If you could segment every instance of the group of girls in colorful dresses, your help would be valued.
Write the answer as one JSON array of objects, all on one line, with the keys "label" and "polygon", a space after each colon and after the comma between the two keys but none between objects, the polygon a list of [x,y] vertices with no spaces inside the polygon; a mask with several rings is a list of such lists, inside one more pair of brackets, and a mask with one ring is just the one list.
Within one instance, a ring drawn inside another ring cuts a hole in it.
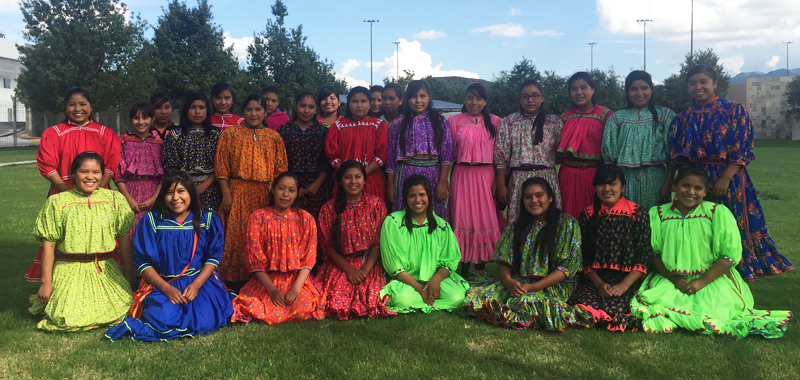
[{"label": "group of girls in colorful dresses", "polygon": [[[564,331],[568,326],[602,327],[612,331],[668,332],[676,328],[740,337],[755,333],[770,338],[782,336],[792,312],[756,310],[746,280],[794,269],[769,238],[762,209],[745,167],[754,158],[752,125],[743,106],[714,96],[716,73],[701,65],[689,72],[689,88],[696,105],[678,115],[653,103],[653,83],[648,73],[634,70],[626,80],[627,107],[615,113],[597,104],[592,75],[579,71],[568,80],[573,107],[559,117],[550,112],[541,84],[524,80],[518,91],[519,111],[502,119],[488,112],[486,88],[476,83],[467,88],[462,113],[446,119],[435,110],[426,81],[350,90],[344,115],[339,114],[339,95],[332,87],[296,96],[291,120],[277,108],[281,92],[272,85],[244,99],[242,118],[230,112],[235,99],[231,86],[221,82],[212,88],[213,107],[203,93],[190,93],[182,104],[179,126],[171,126],[162,115],[172,107],[168,97],[160,93],[131,107],[133,130],[118,138],[109,129],[90,120],[91,100],[85,90],[71,90],[65,101],[68,121],[46,130],[38,155],[40,170],[54,189],[38,218],[35,234],[43,244],[26,276],[43,281],[38,294],[31,297],[31,311],[46,313],[38,327],[55,332],[107,326],[110,339],[163,340],[212,332],[229,323],[257,321],[269,324],[333,317],[340,319],[389,317],[408,312],[456,311],[500,326]],[[484,270],[487,262],[497,263],[497,274]],[[120,192],[105,189],[112,178]],[[63,143],[69,131],[77,139]],[[143,277],[136,287],[135,271]]]}]

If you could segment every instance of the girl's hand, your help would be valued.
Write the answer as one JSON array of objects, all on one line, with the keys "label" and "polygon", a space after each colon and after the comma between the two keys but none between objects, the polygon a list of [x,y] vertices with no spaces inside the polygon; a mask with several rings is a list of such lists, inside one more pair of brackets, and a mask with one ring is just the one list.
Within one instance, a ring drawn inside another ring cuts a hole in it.
[{"label": "girl's hand", "polygon": [[443,201],[447,199],[449,195],[449,184],[445,179],[444,181],[440,181],[437,183],[435,193],[436,191],[436,197],[438,201]]},{"label": "girl's hand", "polygon": [[126,199],[132,211],[135,213],[140,211],[140,207],[138,202],[134,199],[131,197],[126,197]]},{"label": "girl's hand", "polygon": [[299,296],[299,290],[296,290],[293,286],[286,294],[284,301],[285,305],[288,306],[292,305],[298,298]]},{"label": "girl's hand", "polygon": [[389,203],[393,203],[394,201],[394,187],[390,184],[387,183],[386,195],[386,199]]},{"label": "girl's hand", "polygon": [[665,184],[660,188],[659,193],[659,199],[661,204],[664,204],[670,202],[670,200],[672,192],[671,186]]},{"label": "girl's hand", "polygon": [[37,301],[43,304],[47,304],[49,301],[53,291],[52,283],[46,283],[42,282],[39,289],[37,295]]},{"label": "girl's hand", "polygon": [[171,285],[167,285],[167,288],[162,291],[164,294],[172,304],[181,305],[188,303],[188,301],[180,291]]},{"label": "girl's hand", "polygon": [[509,291],[513,297],[518,297],[528,293],[527,291],[519,281],[512,279],[511,278],[508,282],[504,282],[504,284]]},{"label": "girl's hand", "polygon": [[348,282],[354,285],[358,285],[363,282],[366,278],[366,275],[360,270],[351,267],[350,269],[346,271],[346,274]]},{"label": "girl's hand", "polygon": [[[220,211],[225,214],[229,213],[232,207],[232,196],[230,192],[228,191],[223,191],[222,194],[222,200],[220,204]],[[199,187],[198,189],[198,194],[200,194]]]},{"label": "girl's hand", "polygon": [[688,290],[688,282],[684,277],[680,276],[671,276],[670,280],[675,286],[678,290],[684,293]]},{"label": "girl's hand", "polygon": [[299,188],[297,194],[297,198],[301,198],[299,199],[305,198],[305,197],[307,194],[308,190],[305,188]]},{"label": "girl's hand", "polygon": [[705,284],[700,278],[687,282],[687,288],[684,292],[684,294],[690,295],[694,295],[695,294],[704,288],[707,284]]},{"label": "girl's hand", "polygon": [[608,298],[612,297],[610,290],[611,290],[611,286],[604,282],[598,285],[595,285],[598,290],[599,293],[602,298]]},{"label": "girl's hand", "polygon": [[621,283],[613,286],[610,286],[609,291],[610,295],[613,297],[617,297],[622,295],[630,288]]},{"label": "girl's hand", "polygon": [[497,194],[497,186],[495,181],[492,181],[490,188],[490,191],[493,198],[495,198]]},{"label": "girl's hand", "polygon": [[269,294],[270,298],[275,305],[280,307],[284,307],[287,306],[285,300],[285,296],[281,291],[276,288],[269,292]]},{"label": "girl's hand", "polygon": [[439,298],[440,294],[440,283],[433,281],[427,283],[425,287],[427,288],[428,294],[429,302],[425,302],[432,307],[435,301]]},{"label": "girl's hand", "polygon": [[208,186],[209,185],[205,185],[204,182],[199,182],[201,183],[196,184],[196,188],[198,195],[199,195],[203,193],[207,190]]},{"label": "girl's hand", "polygon": [[199,290],[199,286],[195,285],[194,282],[193,282],[186,287],[182,293],[182,294],[187,301],[187,303],[193,301],[197,296]]},{"label": "girl's hand", "polygon": [[314,182],[307,187],[305,193],[306,196],[312,196],[316,195],[318,191],[320,186],[315,183],[317,182]]},{"label": "girl's hand", "polygon": [[499,202],[508,205],[509,203],[509,194],[508,189],[504,184],[502,185],[497,185],[496,196]]},{"label": "girl's hand", "polygon": [[712,196],[723,196],[727,194],[731,178],[721,176],[714,184],[712,191]]},{"label": "girl's hand", "polygon": [[428,297],[429,297],[428,293],[428,289],[427,287],[420,284],[419,285],[417,289],[415,289],[420,295],[425,303],[428,304]]}]

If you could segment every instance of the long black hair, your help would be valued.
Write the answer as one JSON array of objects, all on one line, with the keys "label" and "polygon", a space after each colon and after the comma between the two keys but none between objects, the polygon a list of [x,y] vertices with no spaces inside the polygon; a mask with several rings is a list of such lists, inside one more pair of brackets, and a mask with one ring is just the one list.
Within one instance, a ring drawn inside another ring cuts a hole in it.
[{"label": "long black hair", "polygon": [[190,201],[188,208],[193,214],[192,224],[195,234],[199,234],[202,222],[202,214],[204,207],[198,193],[195,185],[190,174],[184,170],[175,170],[166,175],[162,183],[161,189],[153,205],[152,209],[158,212],[161,220],[171,213],[165,198],[168,191],[178,184],[183,186],[187,191],[190,197]]},{"label": "long black hair", "polygon": [[414,115],[411,109],[408,105],[410,98],[416,96],[418,92],[424,89],[429,96],[429,100],[426,110],[434,133],[434,145],[438,147],[441,143],[444,135],[443,128],[443,117],[433,108],[433,100],[430,96],[431,95],[430,86],[423,80],[414,80],[409,83],[405,92],[405,98],[404,102],[406,106],[403,112],[403,118],[398,132],[401,151],[405,154],[406,140],[406,135],[409,127],[413,125]]},{"label": "long black hair", "polygon": [[413,233],[414,225],[411,214],[411,209],[408,204],[408,195],[412,187],[419,185],[423,186],[429,201],[426,213],[428,228],[428,234],[430,234],[439,226],[434,216],[433,207],[433,195],[431,185],[427,178],[419,174],[415,174],[407,178],[403,184],[402,195],[402,200],[405,212],[404,222],[410,234]]},{"label": "long black hair", "polygon": [[710,183],[709,177],[707,171],[699,167],[695,166],[691,166],[684,169],[679,170],[678,173],[673,182],[674,185],[676,185],[684,178],[690,175],[700,178],[705,185],[708,190]]},{"label": "long black hair", "polygon": [[105,172],[105,164],[103,158],[98,153],[91,151],[85,151],[80,153],[74,158],[70,167],[70,174],[74,177],[76,177],[76,174],[83,162],[90,160],[94,160],[98,162],[101,168],[101,172]]},{"label": "long black hair", "polygon": [[[234,92],[230,85],[225,82],[220,81],[215,84],[211,89],[212,100],[221,94],[223,91],[228,90],[232,96],[231,106],[228,112],[233,114],[233,108],[236,101],[236,97]],[[215,111],[216,113],[216,108]]]},{"label": "long black hair", "polygon": [[[467,87],[466,92],[465,98],[471,94],[486,100],[488,99],[487,93],[485,88],[482,84],[478,83],[474,83]],[[495,138],[496,134],[496,126],[492,123],[491,116],[487,106],[484,106],[481,112],[484,120],[484,124],[491,138]],[[465,103],[462,107],[461,113],[465,113],[468,112]]]},{"label": "long black hair", "polygon": [[341,220],[341,216],[345,210],[347,205],[346,196],[343,184],[343,179],[346,172],[350,169],[358,169],[362,174],[365,181],[367,176],[365,166],[356,160],[346,160],[340,167],[337,172],[337,195],[334,201],[333,208],[336,216],[332,224],[330,233],[332,246],[336,248],[341,254],[344,254],[341,242],[342,231]]},{"label": "long black hair", "polygon": [[361,86],[358,86],[353,88],[348,92],[347,99],[348,104],[346,108],[345,115],[346,118],[352,118],[352,113],[350,109],[350,104],[351,100],[355,95],[360,93],[366,96],[368,102],[372,93],[365,87]]},{"label": "long black hair", "polygon": [[193,125],[189,120],[188,113],[192,103],[196,100],[203,100],[206,106],[206,112],[207,114],[205,119],[202,123],[204,134],[204,136],[210,136],[215,127],[211,123],[211,105],[205,94],[198,92],[190,92],[185,98],[180,111],[180,126],[182,134],[187,134]]},{"label": "long black hair", "polygon": [[151,118],[155,117],[154,116],[154,108],[149,102],[145,101],[139,101],[134,103],[131,108],[128,116],[132,119],[138,114],[140,113],[144,116]]},{"label": "long black hair", "polygon": [[[313,93],[308,91],[304,91],[296,95],[294,101],[294,106],[292,110],[292,114],[291,121],[295,122],[299,119],[296,111],[297,104],[305,97],[309,97],[313,100],[314,104],[318,107],[318,101],[316,97]],[[312,117],[312,122],[314,122],[316,118]]]},{"label": "long black hair", "polygon": [[[547,104],[543,101],[539,108],[539,110],[533,122],[534,130],[533,145],[536,146],[543,140],[544,126],[548,116],[552,114],[552,112]],[[518,87],[518,97],[521,95],[525,87],[531,86],[535,86],[544,97],[544,93],[541,85],[537,80],[527,79]],[[520,114],[524,116],[526,115],[521,105],[522,100],[519,100],[520,104],[520,108],[519,110]]]},{"label": "long black hair", "polygon": [[[587,72],[580,71],[582,72],[577,72],[570,77],[568,81],[567,89],[569,95],[571,92],[571,88],[573,83],[578,80],[583,79],[587,84],[590,87],[594,90],[595,88],[595,82],[593,77]],[[596,93],[592,94],[591,101],[595,106],[598,104],[596,98]],[[570,94],[570,99],[574,108],[576,106],[572,99]]]},{"label": "long black hair", "polygon": [[287,178],[291,178],[295,181],[299,191],[299,185],[300,183],[299,178],[294,172],[290,171],[284,171],[277,176],[270,184],[270,193],[268,197],[268,206],[273,207],[275,206],[274,195],[272,194],[272,190],[282,179]]},{"label": "long black hair", "polygon": [[149,100],[150,100],[151,105],[155,108],[159,108],[164,104],[169,102],[171,106],[171,101],[169,97],[166,93],[160,92],[159,93],[155,93],[151,95]]},{"label": "long black hair", "polygon": [[[249,93],[245,98],[242,103],[242,110],[244,110],[251,101],[255,101],[266,111],[267,107],[265,98],[261,94],[255,93]],[[262,120],[261,125],[266,127],[266,120]],[[250,127],[248,126],[245,121],[246,126]]]},{"label": "long black hair", "polygon": [[[93,121],[91,113],[95,112],[94,111],[94,103],[89,93],[86,89],[80,87],[76,87],[69,90],[66,94],[63,100],[63,106],[65,110],[67,105],[72,95],[78,94],[84,97],[89,104],[91,110],[88,116],[88,121]],[[69,121],[69,117],[65,116],[64,122]]]},{"label": "long black hair", "polygon": [[522,211],[515,222],[512,249],[512,273],[517,275],[520,271],[522,260],[522,254],[521,249],[534,226],[534,220],[533,215],[528,212],[524,204],[524,193],[527,188],[534,185],[539,185],[543,187],[552,201],[545,213],[545,225],[537,235],[533,245],[533,251],[538,252],[539,262],[543,262],[547,256],[548,266],[548,273],[555,269],[555,260],[552,258],[555,253],[555,244],[559,228],[559,221],[563,212],[555,205],[555,195],[553,190],[549,183],[544,178],[538,177],[532,177],[523,182],[520,193],[519,206]]},{"label": "long black hair", "polygon": [[[321,103],[323,100],[328,98],[331,94],[335,94],[338,101],[340,97],[339,92],[334,88],[329,86],[325,86],[318,91],[317,98],[317,106],[319,114],[322,116],[322,108]],[[337,117],[341,115],[338,108],[336,111]]]},{"label": "long black hair", "polygon": [[[588,219],[586,228],[582,231],[582,255],[584,267],[593,264],[596,252],[597,240],[600,223],[600,215],[601,201],[595,191],[593,205],[593,215]],[[618,179],[623,187],[626,185],[625,175],[621,168],[615,165],[602,165],[596,172],[594,176],[592,186],[598,186],[612,183]]]},{"label": "long black hair", "polygon": [[398,109],[398,116],[404,114],[405,104],[405,92],[403,88],[399,84],[395,83],[389,83],[384,86],[383,93],[387,90],[392,90],[395,92],[395,96],[403,100],[403,102]]},{"label": "long black hair", "polygon": [[626,77],[625,86],[625,94],[627,103],[626,108],[629,109],[636,109],[630,98],[629,91],[635,81],[640,80],[646,83],[651,88],[651,96],[648,103],[648,108],[652,115],[653,119],[653,132],[655,133],[659,128],[660,122],[659,117],[655,103],[655,88],[650,74],[644,71],[638,70],[634,70]]}]

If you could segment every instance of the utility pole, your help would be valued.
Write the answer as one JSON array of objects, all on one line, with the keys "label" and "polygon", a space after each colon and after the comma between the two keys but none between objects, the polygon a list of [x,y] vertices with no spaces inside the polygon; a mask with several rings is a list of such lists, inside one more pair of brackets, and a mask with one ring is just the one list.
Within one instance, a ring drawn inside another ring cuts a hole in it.
[{"label": "utility pole", "polygon": [[786,66],[787,76],[792,76],[790,75],[789,66],[789,44],[793,43],[792,41],[789,41],[785,42],[781,42],[785,44],[786,44]]},{"label": "utility pole", "polygon": [[597,42],[589,42],[591,43],[587,43],[587,45],[590,45],[590,71],[593,71],[593,46],[597,44]]},{"label": "utility pole", "polygon": [[637,22],[641,22],[644,24],[643,31],[643,35],[644,35],[643,39],[644,43],[643,42],[644,49],[643,54],[644,52],[644,61],[643,70],[646,71],[646,26],[647,22],[651,22],[654,20],[650,19],[638,19]]},{"label": "utility pole", "polygon": [[690,57],[692,61],[693,62],[693,13],[693,6],[694,0],[692,0],[691,3],[691,20],[690,39]]},{"label": "utility pole", "polygon": [[398,84],[399,82],[399,44],[401,43],[400,41],[396,41],[391,43],[396,45],[396,80]]},{"label": "utility pole", "polygon": [[379,20],[364,20],[364,22],[366,22],[370,23],[370,71],[371,69],[370,78],[370,86],[374,85],[373,84],[373,52],[372,39],[373,41],[372,34],[372,29],[373,23],[379,22]]}]

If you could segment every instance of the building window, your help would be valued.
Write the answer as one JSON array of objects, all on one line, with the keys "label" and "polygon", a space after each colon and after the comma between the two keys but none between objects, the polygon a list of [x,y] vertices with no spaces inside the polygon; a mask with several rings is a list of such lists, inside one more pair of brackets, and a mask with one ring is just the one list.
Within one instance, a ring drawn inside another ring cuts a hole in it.
[{"label": "building window", "polygon": [[9,78],[4,78],[3,81],[3,87],[7,89],[10,89],[11,87],[11,79]]}]

